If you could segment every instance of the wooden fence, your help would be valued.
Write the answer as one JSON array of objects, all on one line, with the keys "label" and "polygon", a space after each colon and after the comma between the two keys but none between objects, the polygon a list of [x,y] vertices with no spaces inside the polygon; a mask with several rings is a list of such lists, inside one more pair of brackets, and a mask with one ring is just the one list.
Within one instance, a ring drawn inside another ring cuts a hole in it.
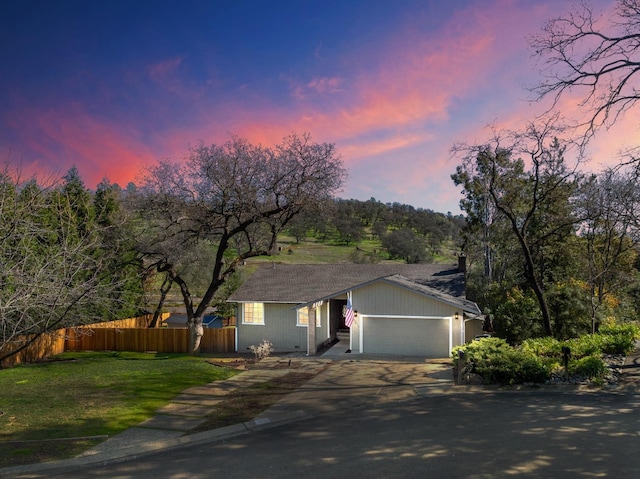
[{"label": "wooden fence", "polygon": [[[65,347],[64,330],[60,330],[63,332],[57,331],[41,335],[32,343],[27,347],[19,352],[7,358],[0,363],[0,368],[9,368],[21,363],[27,363],[39,361],[48,357],[63,353]],[[32,338],[28,337],[17,338],[9,347],[7,352],[17,349],[26,342]]]},{"label": "wooden fence", "polygon": [[[164,353],[188,353],[188,329],[156,328],[152,329],[146,328],[153,316],[146,315],[139,317],[100,323],[74,328],[61,329],[42,335],[25,349],[3,361],[0,367],[5,368],[21,363],[35,362],[68,351],[128,351],[141,352],[154,351]],[[201,342],[201,353],[235,353],[235,327],[218,329],[205,329]],[[14,342],[16,348],[22,345],[23,341],[18,340]],[[163,320],[170,314],[164,313]]]},{"label": "wooden fence", "polygon": [[[131,351],[144,352],[151,351],[163,353],[186,353],[188,349],[189,332],[188,328],[165,328],[153,329],[131,328],[122,329],[118,328],[98,329],[78,328],[69,331],[65,340],[65,351]],[[204,353],[235,353],[235,328],[223,328],[221,329],[204,329],[204,334],[201,340],[200,351]]]}]

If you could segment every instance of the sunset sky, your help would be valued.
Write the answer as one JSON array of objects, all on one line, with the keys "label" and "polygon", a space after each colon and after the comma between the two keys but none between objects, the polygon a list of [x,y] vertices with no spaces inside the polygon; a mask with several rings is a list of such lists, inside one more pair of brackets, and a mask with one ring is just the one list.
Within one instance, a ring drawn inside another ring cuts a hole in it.
[{"label": "sunset sky", "polygon": [[[21,164],[24,172],[64,174],[75,163],[89,189],[105,177],[123,186],[134,180],[142,168],[164,158],[183,159],[191,144],[225,142],[231,133],[265,145],[273,145],[292,132],[309,132],[315,141],[335,143],[350,177],[339,197],[398,202],[458,215],[460,192],[449,179],[458,162],[449,153],[454,142],[478,143],[489,138],[488,124],[517,129],[541,111],[542,105],[529,103],[526,86],[535,82],[537,70],[527,47],[527,35],[538,33],[545,21],[571,8],[569,0],[264,0],[96,1],[76,0],[2,0],[0,8],[0,159]],[[617,149],[638,143],[639,114],[629,114],[613,130],[599,134],[591,149],[593,169],[610,161]],[[596,0],[596,5],[605,9],[611,1]]]}]

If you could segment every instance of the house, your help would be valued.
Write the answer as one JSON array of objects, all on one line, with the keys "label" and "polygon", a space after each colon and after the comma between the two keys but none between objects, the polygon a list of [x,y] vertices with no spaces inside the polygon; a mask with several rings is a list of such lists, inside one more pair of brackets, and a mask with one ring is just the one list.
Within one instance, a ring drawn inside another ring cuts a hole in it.
[{"label": "house", "polygon": [[[229,297],[228,301],[237,303],[236,342],[238,351],[244,351],[264,340],[270,341],[277,352],[302,351],[314,356],[319,348],[336,340],[339,331],[348,331],[351,353],[418,355],[428,357],[448,357],[452,348],[472,338],[483,330],[478,305],[465,299],[465,274],[461,267],[457,266],[429,264],[413,265],[395,263],[373,264],[272,264],[262,266]],[[348,296],[350,296],[355,318],[350,328],[345,326],[345,314]]]}]

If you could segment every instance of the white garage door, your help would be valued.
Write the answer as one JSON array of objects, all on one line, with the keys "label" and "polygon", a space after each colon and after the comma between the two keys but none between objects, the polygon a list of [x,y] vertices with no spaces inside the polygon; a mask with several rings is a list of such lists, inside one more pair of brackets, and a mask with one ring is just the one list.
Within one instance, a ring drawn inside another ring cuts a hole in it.
[{"label": "white garage door", "polygon": [[449,356],[449,322],[445,319],[379,318],[366,318],[364,323],[363,340],[363,353],[414,355],[440,358]]}]

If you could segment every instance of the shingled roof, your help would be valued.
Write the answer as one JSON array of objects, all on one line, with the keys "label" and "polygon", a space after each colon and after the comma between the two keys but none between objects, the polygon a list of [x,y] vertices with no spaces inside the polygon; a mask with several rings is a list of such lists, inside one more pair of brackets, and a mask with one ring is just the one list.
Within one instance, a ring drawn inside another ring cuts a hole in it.
[{"label": "shingled roof", "polygon": [[442,292],[448,295],[460,298],[464,297],[464,274],[456,266],[437,264],[425,264],[413,265],[397,263],[367,264],[274,264],[262,266],[250,277],[229,297],[228,302],[239,302],[289,303],[298,304],[305,303],[329,296],[336,292],[346,290],[379,278],[398,275]]}]

